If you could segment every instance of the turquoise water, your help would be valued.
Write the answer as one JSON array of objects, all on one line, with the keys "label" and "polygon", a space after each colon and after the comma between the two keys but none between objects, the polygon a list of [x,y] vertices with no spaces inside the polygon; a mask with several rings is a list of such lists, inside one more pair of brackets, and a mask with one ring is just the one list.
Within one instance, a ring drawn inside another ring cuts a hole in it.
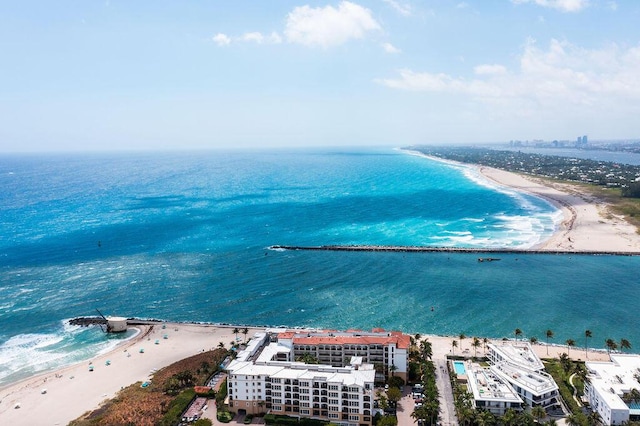
[{"label": "turquoise water", "polygon": [[464,363],[459,361],[455,361],[453,362],[455,371],[457,375],[465,375],[466,373],[466,369]]},{"label": "turquoise water", "polygon": [[181,321],[368,329],[373,327],[439,334],[512,338],[515,327],[543,342],[546,329],[553,329],[557,345],[570,338],[582,347],[585,328],[594,333],[588,345],[603,348],[606,337],[640,344],[633,301],[640,300],[640,290],[635,273],[640,267],[640,258],[601,256],[503,255],[500,262],[478,263],[476,254],[277,251],[267,249],[273,245],[367,244],[485,247],[527,247],[546,239],[555,228],[560,212],[542,200],[490,185],[471,168],[453,166],[390,149],[276,151],[251,153],[220,152],[31,156],[0,156],[0,385],[42,370],[83,359],[114,344],[97,329],[77,329],[64,323],[68,318],[95,314],[96,307],[106,314]]}]

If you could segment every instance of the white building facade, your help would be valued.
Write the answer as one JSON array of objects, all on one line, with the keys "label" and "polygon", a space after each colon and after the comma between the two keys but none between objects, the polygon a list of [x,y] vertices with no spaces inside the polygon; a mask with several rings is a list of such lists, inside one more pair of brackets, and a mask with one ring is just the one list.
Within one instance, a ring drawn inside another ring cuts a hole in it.
[{"label": "white building facade", "polygon": [[560,407],[560,400],[558,386],[550,375],[544,371],[544,366],[533,350],[528,342],[504,342],[500,345],[488,344],[489,352],[488,357],[492,364],[490,370],[511,386],[525,404],[531,407],[541,406],[546,409]]},{"label": "white building facade", "polygon": [[269,412],[275,414],[311,418],[332,422],[344,426],[371,426],[373,419],[373,408],[375,371],[372,364],[362,364],[340,367],[317,364],[307,364],[289,361],[277,361],[281,354],[288,353],[289,349],[274,343],[268,344],[268,338],[256,335],[255,344],[253,338],[247,349],[238,354],[237,358],[227,366],[227,386],[230,406],[237,410],[243,410],[250,414]]},{"label": "white building facade", "polygon": [[585,362],[588,373],[584,391],[585,396],[588,400],[592,410],[597,412],[605,425],[620,425],[627,422],[640,420],[640,404],[624,401],[624,397],[634,389],[640,390],[640,356],[617,354],[610,356],[611,362]]}]

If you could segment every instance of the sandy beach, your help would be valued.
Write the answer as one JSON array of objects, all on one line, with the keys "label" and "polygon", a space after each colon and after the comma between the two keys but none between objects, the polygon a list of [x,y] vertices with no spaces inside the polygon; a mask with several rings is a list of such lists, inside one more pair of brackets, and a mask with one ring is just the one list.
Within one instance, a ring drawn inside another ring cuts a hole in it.
[{"label": "sandy beach", "polygon": [[[88,411],[99,407],[102,401],[113,397],[122,388],[139,381],[149,380],[155,370],[197,353],[205,349],[215,348],[221,340],[228,346],[235,338],[232,327],[195,324],[166,324],[166,330],[157,325],[152,329],[148,326],[142,326],[138,335],[108,353],[88,361],[27,379],[0,389],[0,424],[12,424],[16,425],[39,424],[64,425]],[[471,337],[461,340],[456,337],[422,335],[431,342],[435,359],[443,359],[452,352],[452,340],[458,340],[455,355],[475,356]],[[540,357],[556,357],[567,351],[567,347],[539,344],[533,346]],[[590,351],[587,357],[591,360],[608,360],[608,353],[601,351]],[[571,359],[585,359],[585,350],[575,347],[570,350]],[[476,349],[478,357],[484,354],[484,346]],[[250,328],[249,337],[259,330],[265,329]],[[494,340],[495,344],[500,344],[502,340]],[[168,339],[163,339],[164,334],[168,334]],[[88,371],[91,364],[94,371]],[[108,359],[111,365],[105,365]]]},{"label": "sandy beach", "polygon": [[488,179],[498,184],[539,196],[549,201],[562,210],[564,218],[557,232],[549,239],[535,249],[544,250],[576,251],[636,253],[640,253],[640,235],[635,227],[609,211],[607,204],[587,194],[578,192],[575,187],[569,184],[544,182],[534,177],[526,176],[488,167],[477,167],[481,174]]},{"label": "sandy beach", "polygon": [[[220,341],[228,348],[236,336],[232,332],[234,327],[190,324],[167,324],[165,330],[159,326],[136,326],[141,332],[134,337],[124,342],[113,350],[88,361],[33,377],[0,389],[0,424],[24,425],[37,424],[65,425],[82,414],[99,406],[101,402],[114,396],[120,389],[136,382],[148,380],[154,371],[202,351],[217,347]],[[250,328],[249,337],[255,333],[256,328]],[[244,339],[244,335],[238,334],[239,339]],[[94,371],[89,371],[90,362]],[[105,365],[108,359],[111,365]],[[18,403],[21,408],[14,408]],[[168,339],[163,338],[166,333]]]}]

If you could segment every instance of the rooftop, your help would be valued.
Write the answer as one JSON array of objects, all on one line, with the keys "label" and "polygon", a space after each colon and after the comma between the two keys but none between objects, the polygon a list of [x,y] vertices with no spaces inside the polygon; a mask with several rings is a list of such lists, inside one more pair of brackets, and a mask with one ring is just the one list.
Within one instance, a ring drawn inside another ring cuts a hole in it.
[{"label": "rooftop", "polygon": [[501,355],[501,357],[513,364],[517,365],[523,368],[531,370],[544,370],[544,366],[542,362],[535,353],[528,342],[520,342],[506,341],[499,345],[495,344],[489,344],[488,347],[492,350]]},{"label": "rooftop", "polygon": [[524,389],[535,395],[540,395],[557,389],[557,385],[551,376],[543,371],[523,370],[516,365],[504,361],[493,365],[489,369],[511,383],[516,383]]},{"label": "rooftop", "polygon": [[[631,408],[620,398],[626,393],[629,392],[634,388],[638,388],[638,382],[634,376],[640,374],[640,356],[634,355],[615,354],[611,356],[611,362],[586,362],[586,366],[589,372],[589,377],[592,386],[599,389],[601,397],[607,400],[607,404],[611,407],[617,409],[627,409]],[[640,409],[634,408],[630,410],[630,414],[640,414]]]},{"label": "rooftop", "polygon": [[520,398],[508,384],[502,378],[491,371],[481,367],[476,364],[467,364],[466,367],[469,380],[468,382],[474,395],[474,400],[494,401],[522,403]]},{"label": "rooftop", "polygon": [[385,345],[394,344],[399,348],[406,349],[410,346],[410,336],[397,331],[386,332],[378,329],[368,332],[358,330],[342,331],[327,330],[310,332],[300,331],[288,331],[283,333],[279,333],[278,339],[291,339],[294,344],[306,344],[310,345],[329,344],[341,345],[350,344],[366,345],[377,344]]}]

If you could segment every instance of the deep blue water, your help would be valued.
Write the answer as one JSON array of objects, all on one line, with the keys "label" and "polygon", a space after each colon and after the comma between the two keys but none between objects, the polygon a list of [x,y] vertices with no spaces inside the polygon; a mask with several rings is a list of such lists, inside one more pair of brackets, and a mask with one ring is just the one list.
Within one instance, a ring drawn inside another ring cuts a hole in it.
[{"label": "deep blue water", "polygon": [[585,328],[593,332],[590,346],[603,347],[605,338],[625,338],[640,345],[640,333],[634,325],[635,300],[640,300],[640,287],[635,276],[640,258],[603,256],[503,255],[500,262],[478,263],[476,254],[285,251],[268,250],[271,245],[368,244],[490,247],[528,247],[545,239],[554,229],[560,213],[543,200],[495,187],[481,179],[472,168],[453,166],[396,150],[342,150],[22,156],[0,156],[0,385],[39,371],[86,358],[115,344],[96,329],[77,329],[64,324],[67,318],[95,314],[96,307],[107,314],[176,320],[262,325],[292,325],[400,329],[410,332],[512,337],[515,327],[544,341],[545,329],[554,330],[556,344],[572,338],[582,345]]}]

